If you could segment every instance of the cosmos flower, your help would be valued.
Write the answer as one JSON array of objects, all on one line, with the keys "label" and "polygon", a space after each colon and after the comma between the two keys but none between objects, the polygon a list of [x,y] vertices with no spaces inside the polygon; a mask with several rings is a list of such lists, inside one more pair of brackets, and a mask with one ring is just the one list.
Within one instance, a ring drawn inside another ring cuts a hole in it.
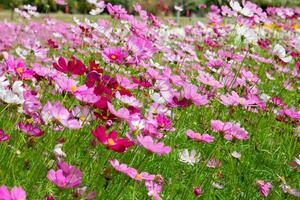
[{"label": "cosmos flower", "polygon": [[4,185],[3,184],[0,188],[0,200],[26,200],[26,192],[24,191],[22,187],[16,187],[16,186],[11,189],[13,190],[9,191],[9,189]]},{"label": "cosmos flower", "polygon": [[19,122],[18,125],[19,129],[26,134],[30,136],[39,137],[43,135],[45,133],[39,128],[32,125],[34,124],[28,123],[24,124],[23,122]]},{"label": "cosmos flower", "polygon": [[190,153],[189,152],[187,149],[185,149],[180,153],[179,154],[179,160],[182,162],[186,163],[190,165],[194,165],[195,163],[199,162],[200,158],[200,155],[197,155],[196,150],[192,149]]},{"label": "cosmos flower", "polygon": [[116,130],[111,131],[107,136],[105,128],[101,126],[98,126],[92,133],[97,139],[99,142],[103,144],[108,148],[120,153],[126,152],[128,148],[134,145],[134,143],[127,138],[123,138],[119,139],[117,136],[118,134]]},{"label": "cosmos flower", "polygon": [[102,55],[104,58],[106,62],[111,63],[115,63],[119,64],[123,62],[123,60],[127,57],[127,53],[123,51],[120,47],[108,47],[103,50]]},{"label": "cosmos flower", "polygon": [[57,165],[58,170],[56,171],[52,169],[48,171],[48,173],[47,178],[53,183],[62,189],[71,188],[76,188],[80,186],[82,178],[83,175],[81,171],[75,167],[70,165],[67,163],[60,161],[59,162],[58,160]]},{"label": "cosmos flower", "polygon": [[272,183],[270,182],[266,182],[262,180],[257,180],[256,183],[257,187],[259,187],[260,192],[262,196],[267,197],[269,195],[269,191],[272,187]]},{"label": "cosmos flower", "polygon": [[167,146],[162,142],[155,143],[152,137],[150,136],[145,136],[139,135],[137,138],[138,142],[145,148],[150,151],[150,152],[155,153],[159,155],[168,154],[171,152],[171,147]]},{"label": "cosmos flower", "polygon": [[10,135],[5,134],[5,133],[1,128],[0,130],[0,142],[8,141],[10,139]]},{"label": "cosmos flower", "polygon": [[199,141],[208,143],[212,143],[214,141],[214,137],[208,134],[204,134],[202,135],[198,133],[196,133],[189,129],[186,133],[187,137],[196,141]]}]

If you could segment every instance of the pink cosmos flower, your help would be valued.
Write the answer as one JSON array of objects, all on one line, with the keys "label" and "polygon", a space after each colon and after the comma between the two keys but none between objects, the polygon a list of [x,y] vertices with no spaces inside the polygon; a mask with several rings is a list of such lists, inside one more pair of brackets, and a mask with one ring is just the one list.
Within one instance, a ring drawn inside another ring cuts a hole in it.
[{"label": "pink cosmos flower", "polygon": [[214,141],[214,137],[208,134],[204,134],[202,135],[198,133],[196,133],[189,129],[186,133],[187,137],[196,141],[199,141],[208,143],[212,143]]},{"label": "pink cosmos flower", "polygon": [[6,134],[5,133],[1,128],[0,130],[0,142],[8,141],[10,138],[10,136]]},{"label": "pink cosmos flower", "polygon": [[109,161],[112,166],[118,171],[125,174],[126,175],[135,180],[140,181],[144,180],[149,181],[150,181],[154,180],[155,176],[155,175],[150,174],[146,172],[143,172],[139,173],[136,169],[129,167],[125,164],[120,164],[118,160],[114,159],[116,160],[111,160]]},{"label": "pink cosmos flower", "polygon": [[103,50],[102,55],[104,58],[106,62],[111,63],[118,63],[118,64],[122,63],[125,57],[127,57],[127,53],[123,51],[120,47],[108,47]]},{"label": "pink cosmos flower", "polygon": [[9,191],[8,188],[4,185],[3,184],[0,188],[0,200],[26,200],[26,193],[23,189],[22,187],[16,187],[16,186],[11,189],[13,190]]},{"label": "pink cosmos flower", "polygon": [[184,91],[183,92],[184,99],[185,98],[189,100],[192,100],[196,106],[197,105],[200,106],[200,105],[204,105],[208,103],[208,100],[206,96],[203,96],[197,93],[197,89],[198,90],[196,86],[192,84],[186,83],[183,87]]},{"label": "pink cosmos flower", "polygon": [[142,103],[137,99],[133,96],[121,95],[119,91],[117,91],[115,95],[115,97],[124,103],[130,106],[137,107],[139,108],[142,107]]},{"label": "pink cosmos flower", "polygon": [[154,143],[154,141],[152,137],[151,136],[147,136],[143,137],[144,136],[140,135],[137,138],[138,142],[145,148],[150,151],[150,152],[155,153],[159,155],[168,154],[171,152],[171,147],[167,146],[165,146],[163,142]]},{"label": "pink cosmos flower", "polygon": [[5,55],[5,63],[8,69],[14,73],[20,76],[21,79],[29,79],[33,78],[34,73],[35,72],[30,69],[26,68],[25,62],[20,59],[16,58],[16,60],[13,56],[9,55]]},{"label": "pink cosmos flower", "polygon": [[236,124],[229,122],[223,122],[219,120],[212,120],[211,122],[211,126],[214,132],[223,132],[224,134],[224,139],[228,140],[230,141],[234,139],[241,140],[245,140],[249,139],[249,137],[248,133],[245,129],[240,127],[240,124]]},{"label": "pink cosmos flower", "polygon": [[83,85],[79,87],[72,93],[76,98],[77,99],[82,102],[89,103],[95,103],[99,101],[100,99],[101,98],[94,93],[94,88],[89,88],[85,85]]},{"label": "pink cosmos flower", "polygon": [[130,117],[130,113],[128,109],[124,108],[120,108],[117,112],[114,107],[111,103],[108,102],[107,105],[110,112],[114,115],[119,118],[127,121]]},{"label": "pink cosmos flower", "polygon": [[145,181],[145,185],[147,190],[148,190],[148,196],[153,197],[154,200],[161,200],[163,199],[159,196],[159,193],[163,192],[162,191],[162,184],[164,183],[160,183],[155,181]]},{"label": "pink cosmos flower", "polygon": [[58,121],[64,126],[71,129],[80,129],[81,127],[81,126],[78,120],[70,118],[72,117],[69,111],[65,108],[64,108],[60,102],[56,102],[53,104],[52,105],[49,101],[43,108],[41,114],[43,119],[45,123],[47,123],[53,120],[57,120]]},{"label": "pink cosmos flower", "polygon": [[259,188],[260,192],[262,195],[262,196],[267,197],[269,195],[269,191],[272,187],[272,183],[270,182],[265,182],[262,180],[258,180],[257,179],[256,184]]},{"label": "pink cosmos flower", "polygon": [[100,126],[98,126],[92,133],[98,140],[98,141],[106,146],[106,147],[111,149],[117,152],[122,153],[126,151],[127,151],[128,148],[134,145],[134,143],[127,138],[123,138],[119,139],[117,137],[118,133],[114,130],[112,131],[107,135],[106,136],[106,131],[104,127]]},{"label": "pink cosmos flower", "polygon": [[120,19],[125,20],[129,18],[129,17],[126,10],[120,5],[113,5],[110,3],[108,3],[106,7],[109,13],[112,17],[116,19]]},{"label": "pink cosmos flower", "polygon": [[154,46],[151,41],[144,38],[140,37],[136,35],[133,35],[129,37],[127,42],[128,46],[128,51],[131,51],[133,54],[131,58],[130,58],[128,62],[131,63],[137,64],[138,63],[142,60],[151,58],[154,53],[156,52],[156,48]]},{"label": "pink cosmos flower", "polygon": [[158,127],[162,130],[170,130],[172,126],[172,122],[166,115],[162,114],[158,114],[156,118],[156,120]]},{"label": "pink cosmos flower", "polygon": [[58,170],[56,171],[52,169],[48,171],[48,173],[47,178],[53,183],[59,187],[63,189],[70,188],[76,188],[80,186],[82,178],[83,175],[81,171],[75,167],[68,164],[64,162],[60,161],[58,161],[57,164]]},{"label": "pink cosmos flower", "polygon": [[36,127],[35,128],[32,124],[28,123],[24,124],[23,122],[19,122],[18,125],[19,129],[26,134],[32,136],[39,137],[43,135],[44,133],[40,128]]},{"label": "pink cosmos flower", "polygon": [[36,112],[42,108],[41,104],[37,97],[38,96],[35,92],[31,91],[25,91],[24,93],[23,91],[23,96],[25,101],[24,102],[23,106],[26,113],[27,114],[29,115],[35,112]]}]

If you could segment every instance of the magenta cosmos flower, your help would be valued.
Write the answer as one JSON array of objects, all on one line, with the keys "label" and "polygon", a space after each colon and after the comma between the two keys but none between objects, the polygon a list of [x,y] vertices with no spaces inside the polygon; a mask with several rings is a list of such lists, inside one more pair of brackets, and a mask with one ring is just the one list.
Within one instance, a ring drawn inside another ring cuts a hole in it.
[{"label": "magenta cosmos flower", "polygon": [[19,122],[18,125],[19,129],[26,134],[30,136],[32,136],[39,137],[43,135],[44,133],[40,128],[36,127],[35,128],[32,124],[28,123],[24,124],[23,122]]},{"label": "magenta cosmos flower", "polygon": [[150,136],[145,136],[139,135],[137,138],[138,142],[145,148],[151,152],[160,155],[166,154],[170,153],[171,149],[171,147],[167,146],[165,146],[163,142],[154,143],[154,141],[152,137]]},{"label": "magenta cosmos flower", "polygon": [[123,52],[123,50],[119,47],[108,47],[103,50],[102,55],[104,58],[106,62],[111,63],[118,63],[118,64],[122,63],[125,57],[127,57],[127,52]]},{"label": "magenta cosmos flower", "polygon": [[23,188],[14,186],[10,192],[7,187],[4,185],[0,187],[0,200],[26,200],[26,193],[23,189]]},{"label": "magenta cosmos flower", "polygon": [[269,195],[269,191],[272,187],[272,183],[270,182],[265,182],[262,180],[258,180],[257,179],[256,184],[259,188],[260,192],[262,195],[262,196],[267,197]]},{"label": "magenta cosmos flower", "polygon": [[80,186],[83,174],[82,173],[79,169],[64,162],[60,161],[59,160],[57,164],[58,170],[56,171],[52,169],[48,171],[48,173],[47,178],[53,183],[59,187],[63,189],[68,188],[76,188]]},{"label": "magenta cosmos flower", "polygon": [[187,137],[193,140],[202,142],[211,143],[214,141],[214,137],[208,134],[202,134],[202,135],[198,133],[196,133],[189,129],[186,133]]},{"label": "magenta cosmos flower", "polygon": [[0,142],[2,142],[6,141],[10,139],[10,136],[6,134],[5,133],[1,128],[0,131]]},{"label": "magenta cosmos flower", "polygon": [[103,144],[108,148],[120,153],[126,152],[128,148],[134,145],[134,143],[127,138],[124,138],[118,139],[118,134],[116,130],[111,131],[107,136],[105,128],[101,126],[98,126],[92,133],[98,140],[99,142]]}]

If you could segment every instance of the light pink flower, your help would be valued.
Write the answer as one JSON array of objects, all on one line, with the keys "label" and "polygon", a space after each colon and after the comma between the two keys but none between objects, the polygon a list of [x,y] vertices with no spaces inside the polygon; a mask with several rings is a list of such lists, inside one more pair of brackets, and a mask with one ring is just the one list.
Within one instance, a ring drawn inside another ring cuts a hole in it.
[{"label": "light pink flower", "polygon": [[151,136],[147,136],[143,137],[144,136],[140,135],[137,138],[139,143],[145,148],[151,152],[155,153],[159,155],[167,154],[170,153],[171,149],[171,147],[167,146],[165,146],[163,142],[154,143],[154,141],[152,137]]},{"label": "light pink flower", "polygon": [[4,185],[3,184],[0,188],[0,200],[26,200],[26,193],[23,189],[22,187],[16,187],[16,186],[11,189],[13,190],[9,191],[8,188]]},{"label": "light pink flower", "polygon": [[116,160],[111,160],[109,161],[112,166],[118,171],[125,174],[126,175],[135,180],[140,181],[144,180],[149,181],[150,181],[154,180],[155,176],[156,175],[152,175],[146,172],[143,172],[139,173],[136,169],[129,167],[125,164],[120,164],[118,160],[114,159]]},{"label": "light pink flower", "polygon": [[198,133],[196,133],[189,129],[186,133],[187,137],[196,141],[199,141],[208,143],[212,143],[214,141],[214,137],[208,134],[204,134],[202,135]]}]

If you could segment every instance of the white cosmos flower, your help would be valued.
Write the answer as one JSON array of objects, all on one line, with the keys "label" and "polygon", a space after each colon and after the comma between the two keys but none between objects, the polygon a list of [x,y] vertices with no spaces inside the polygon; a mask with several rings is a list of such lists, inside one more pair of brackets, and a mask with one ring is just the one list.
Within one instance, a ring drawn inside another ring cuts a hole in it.
[{"label": "white cosmos flower", "polygon": [[238,27],[237,28],[237,35],[241,37],[243,36],[245,38],[246,42],[251,43],[257,43],[258,39],[258,37],[256,33],[253,29],[248,28],[244,26],[240,26]]},{"label": "white cosmos flower", "polygon": [[296,164],[300,166],[300,155],[299,153],[298,157],[295,158],[295,160]]},{"label": "white cosmos flower", "polygon": [[54,149],[54,153],[56,157],[66,157],[66,153],[61,150],[63,149],[61,149],[63,145],[64,144],[59,144],[55,145]]},{"label": "white cosmos flower", "polygon": [[183,152],[179,153],[179,159],[180,161],[188,164],[193,165],[198,162],[199,162],[200,158],[200,155],[197,155],[195,150],[194,149],[190,151],[192,152],[190,154],[189,151],[186,149],[184,149]]},{"label": "white cosmos flower", "polygon": [[242,8],[240,4],[236,1],[230,1],[230,5],[233,10],[237,12],[242,14],[243,15],[247,17],[251,17],[253,16],[253,12],[248,8],[246,7]]},{"label": "white cosmos flower", "polygon": [[287,56],[286,52],[284,48],[284,47],[279,44],[277,44],[274,46],[273,53],[273,54],[278,56],[280,59],[286,63],[288,63],[292,61],[292,57],[291,56]]}]

